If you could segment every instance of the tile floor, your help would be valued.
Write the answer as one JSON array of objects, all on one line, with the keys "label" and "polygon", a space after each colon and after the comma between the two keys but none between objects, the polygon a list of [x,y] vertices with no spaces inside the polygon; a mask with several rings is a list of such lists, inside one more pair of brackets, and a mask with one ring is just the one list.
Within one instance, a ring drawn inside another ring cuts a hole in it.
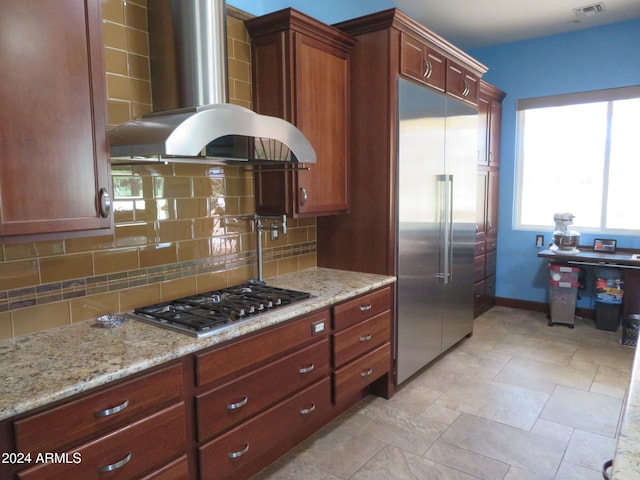
[{"label": "tile floor", "polygon": [[558,325],[549,328],[545,314],[497,307],[475,320],[473,337],[464,340],[440,359],[405,383],[389,401],[369,396],[254,478],[258,480],[373,480],[377,479],[456,480],[600,480],[602,463],[613,456],[617,428],[635,349],[619,345],[620,333],[597,330],[592,320],[577,320],[574,330]]}]

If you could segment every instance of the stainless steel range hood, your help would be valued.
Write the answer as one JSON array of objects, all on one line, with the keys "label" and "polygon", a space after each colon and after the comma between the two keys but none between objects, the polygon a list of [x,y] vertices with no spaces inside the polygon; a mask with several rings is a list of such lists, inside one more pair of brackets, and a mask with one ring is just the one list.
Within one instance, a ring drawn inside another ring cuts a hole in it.
[{"label": "stainless steel range hood", "polygon": [[[149,28],[154,105],[180,107],[148,114],[139,119],[121,124],[109,132],[112,162],[151,161],[232,164],[237,162],[257,164],[316,163],[315,152],[309,141],[295,126],[279,118],[258,114],[246,108],[227,103],[226,34],[225,0],[155,0],[149,3]],[[167,78],[176,74],[176,82],[167,82]],[[162,40],[156,41],[155,36],[162,36]],[[172,92],[167,83],[177,91]]]}]

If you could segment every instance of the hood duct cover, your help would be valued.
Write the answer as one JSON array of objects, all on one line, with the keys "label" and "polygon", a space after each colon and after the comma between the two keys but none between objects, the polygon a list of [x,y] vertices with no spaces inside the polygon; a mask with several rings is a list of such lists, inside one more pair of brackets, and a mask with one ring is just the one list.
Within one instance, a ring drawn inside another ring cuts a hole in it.
[{"label": "hood duct cover", "polygon": [[[246,108],[226,103],[226,21],[224,0],[156,0],[149,5],[149,27],[154,104],[171,107],[185,107],[150,113],[137,120],[126,122],[109,131],[112,161],[164,161],[232,164],[237,162],[261,164],[278,163],[316,163],[315,151],[308,140],[296,127],[282,119],[258,114]],[[155,90],[158,83],[166,90],[167,78],[177,73],[178,77],[174,83],[178,91],[167,90],[159,93]],[[161,45],[161,50],[154,55],[154,45]],[[154,41],[153,35],[162,35],[161,41]]]}]

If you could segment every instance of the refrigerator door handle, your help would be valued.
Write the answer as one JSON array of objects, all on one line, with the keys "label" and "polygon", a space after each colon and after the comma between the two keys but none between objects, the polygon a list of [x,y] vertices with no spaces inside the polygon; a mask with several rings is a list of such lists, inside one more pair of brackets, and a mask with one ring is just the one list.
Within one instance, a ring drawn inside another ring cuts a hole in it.
[{"label": "refrigerator door handle", "polygon": [[439,188],[440,222],[440,256],[441,272],[436,275],[438,278],[442,278],[444,284],[449,284],[452,280],[453,249],[452,246],[453,216],[453,175],[439,174],[437,179],[442,188]]}]

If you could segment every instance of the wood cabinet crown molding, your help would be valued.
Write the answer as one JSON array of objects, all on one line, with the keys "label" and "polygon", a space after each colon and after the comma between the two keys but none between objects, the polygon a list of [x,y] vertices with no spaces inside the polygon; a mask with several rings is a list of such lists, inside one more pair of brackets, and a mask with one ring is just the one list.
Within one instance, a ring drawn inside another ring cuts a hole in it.
[{"label": "wood cabinet crown molding", "polygon": [[350,34],[356,36],[366,33],[386,29],[392,27],[404,32],[415,35],[429,41],[431,47],[459,63],[479,77],[488,71],[488,67],[483,64],[423,25],[398,8],[392,8],[380,12],[335,24],[333,26]]}]

